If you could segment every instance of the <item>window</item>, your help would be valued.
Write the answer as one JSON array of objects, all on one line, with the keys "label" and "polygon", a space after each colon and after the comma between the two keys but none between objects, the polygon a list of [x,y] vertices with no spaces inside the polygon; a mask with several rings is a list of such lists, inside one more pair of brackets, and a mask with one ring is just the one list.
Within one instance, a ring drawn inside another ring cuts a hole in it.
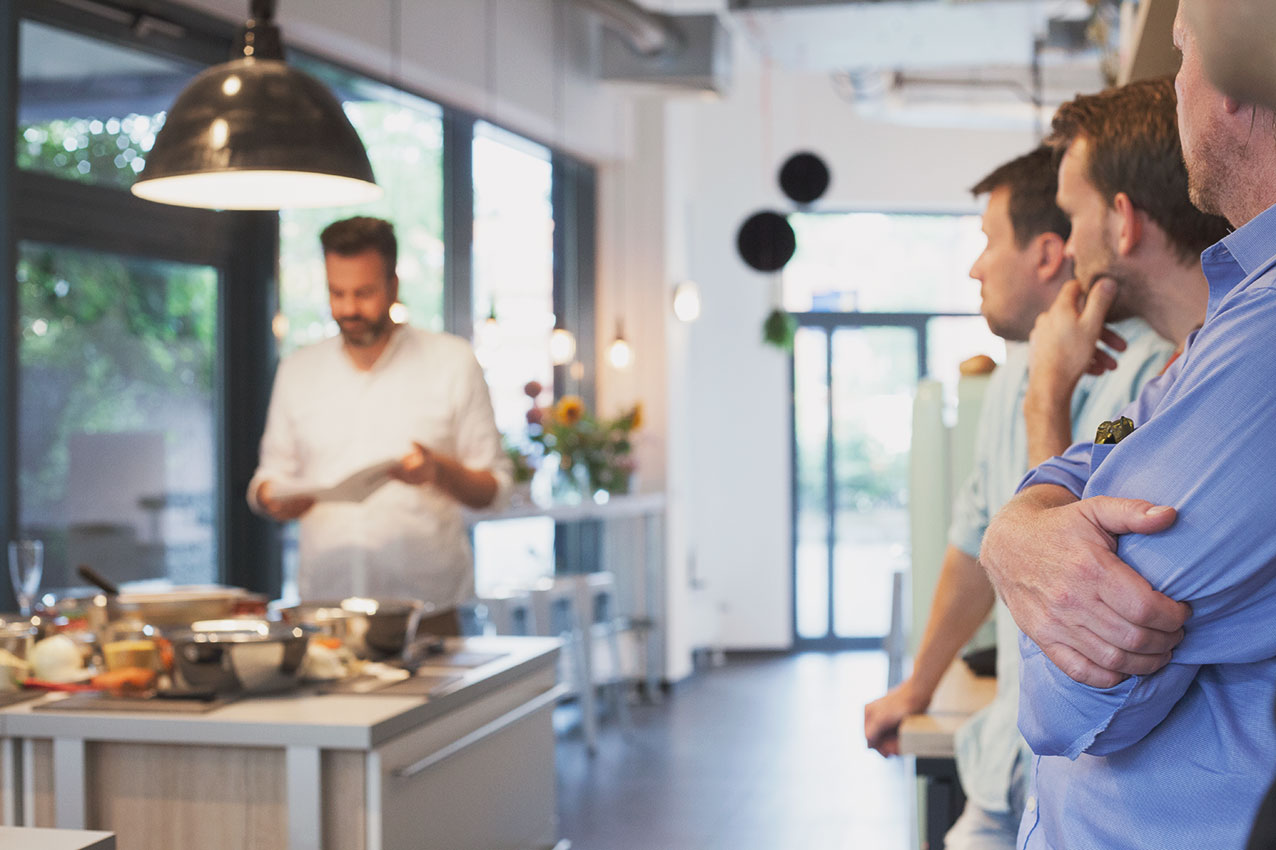
[{"label": "window", "polygon": [[18,412],[19,472],[19,520],[23,534],[43,539],[46,547],[45,587],[77,585],[75,566],[88,563],[117,582],[168,577],[178,583],[210,583],[218,578],[215,523],[217,481],[214,420],[218,287],[217,269],[29,242],[20,243],[17,269],[20,383]]},{"label": "window", "polygon": [[[548,354],[548,339],[553,327],[553,212],[551,202],[553,175],[549,150],[487,123],[476,122],[472,149],[474,201],[472,317],[476,352],[488,380],[498,427],[511,445],[526,446],[526,415],[530,401],[522,389],[530,380],[541,383],[547,396],[553,393],[553,367]],[[476,584],[481,594],[506,584],[529,586],[535,578],[553,573],[554,525],[547,519],[529,519],[479,525],[475,530]]]},{"label": "window", "polygon": [[20,88],[16,153],[17,167],[81,182],[128,189],[141,170],[170,104],[201,67],[194,63],[145,53],[31,21],[21,21],[19,63]]}]

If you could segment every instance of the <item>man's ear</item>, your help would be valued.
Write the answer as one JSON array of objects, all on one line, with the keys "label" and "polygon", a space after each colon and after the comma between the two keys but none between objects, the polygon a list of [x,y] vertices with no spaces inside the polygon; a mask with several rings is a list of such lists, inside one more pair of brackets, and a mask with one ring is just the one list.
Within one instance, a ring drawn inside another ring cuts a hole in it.
[{"label": "man's ear", "polygon": [[1067,264],[1067,260],[1064,252],[1065,240],[1058,234],[1050,231],[1037,235],[1036,240],[1037,263],[1036,268],[1038,279],[1043,283],[1052,281],[1059,277]]},{"label": "man's ear", "polygon": [[1134,253],[1142,240],[1144,223],[1144,214],[1135,207],[1127,194],[1119,191],[1114,197],[1109,214],[1110,236],[1119,256],[1128,256]]},{"label": "man's ear", "polygon": [[398,302],[399,284],[399,279],[396,273],[391,278],[388,284],[389,295],[391,304]]}]

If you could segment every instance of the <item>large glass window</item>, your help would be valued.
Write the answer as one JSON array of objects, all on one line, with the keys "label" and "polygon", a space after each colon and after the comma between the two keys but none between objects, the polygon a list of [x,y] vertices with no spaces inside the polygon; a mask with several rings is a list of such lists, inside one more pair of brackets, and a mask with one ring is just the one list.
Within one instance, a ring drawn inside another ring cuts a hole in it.
[{"label": "large glass window", "polygon": [[20,23],[20,86],[17,125],[16,161],[19,168],[46,173],[75,181],[125,188],[132,184],[141,170],[168,108],[182,88],[201,68],[193,63],[147,54],[30,21]]},{"label": "large glass window", "polygon": [[[546,398],[553,394],[553,372],[548,343],[553,326],[553,219],[551,192],[553,176],[549,149],[484,122],[476,122],[472,148],[474,201],[472,298],[475,348],[489,385],[498,427],[512,446],[526,448],[526,415],[530,401],[523,389],[530,380],[542,384]],[[553,571],[554,526],[550,520],[531,519],[479,525],[475,530],[476,584],[481,594],[503,585],[525,585]]]},{"label": "large glass window", "polygon": [[26,242],[20,244],[17,270],[20,386],[18,395],[19,521],[23,533],[46,541],[45,587],[77,585],[74,568],[87,563],[116,581],[167,577],[179,583],[206,583],[217,579],[215,432],[215,396],[218,272],[211,268]]},{"label": "large glass window", "polygon": [[443,330],[443,242],[442,111],[438,105],[314,60],[298,57],[295,64],[318,77],[336,93],[365,146],[378,183],[386,192],[379,201],[355,207],[287,210],[280,213],[280,321],[275,325],[282,353],[338,333],[329,311],[322,256],[317,235],[329,222],[356,215],[376,216],[393,222],[399,243],[398,275],[400,279],[399,304],[394,311],[395,320],[434,330]]}]

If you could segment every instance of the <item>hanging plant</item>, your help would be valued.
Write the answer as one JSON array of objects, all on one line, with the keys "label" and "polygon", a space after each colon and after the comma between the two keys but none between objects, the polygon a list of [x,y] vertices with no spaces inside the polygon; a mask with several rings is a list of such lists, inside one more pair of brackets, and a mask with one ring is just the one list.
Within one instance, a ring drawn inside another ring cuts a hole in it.
[{"label": "hanging plant", "polygon": [[797,322],[792,315],[780,308],[774,308],[766,318],[763,325],[763,341],[782,350],[791,352],[793,348],[797,326]]}]

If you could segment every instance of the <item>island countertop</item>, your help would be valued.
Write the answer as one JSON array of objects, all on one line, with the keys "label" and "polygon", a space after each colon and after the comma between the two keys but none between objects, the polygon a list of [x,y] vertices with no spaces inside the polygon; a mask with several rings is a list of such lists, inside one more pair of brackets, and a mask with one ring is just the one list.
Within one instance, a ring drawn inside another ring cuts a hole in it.
[{"label": "island countertop", "polygon": [[[419,847],[427,826],[432,845],[457,850],[502,846],[553,846],[556,839],[553,710],[562,689],[556,685],[557,638],[480,637],[450,640],[440,661],[470,656],[464,666],[421,665],[420,673],[457,676],[428,695],[319,694],[309,687],[285,695],[244,697],[202,713],[99,709],[48,709],[49,704],[71,697],[56,693],[0,709],[0,787],[5,825],[110,830],[131,850],[157,848],[350,848],[354,850]],[[468,805],[455,805],[456,794],[466,794]]]}]

